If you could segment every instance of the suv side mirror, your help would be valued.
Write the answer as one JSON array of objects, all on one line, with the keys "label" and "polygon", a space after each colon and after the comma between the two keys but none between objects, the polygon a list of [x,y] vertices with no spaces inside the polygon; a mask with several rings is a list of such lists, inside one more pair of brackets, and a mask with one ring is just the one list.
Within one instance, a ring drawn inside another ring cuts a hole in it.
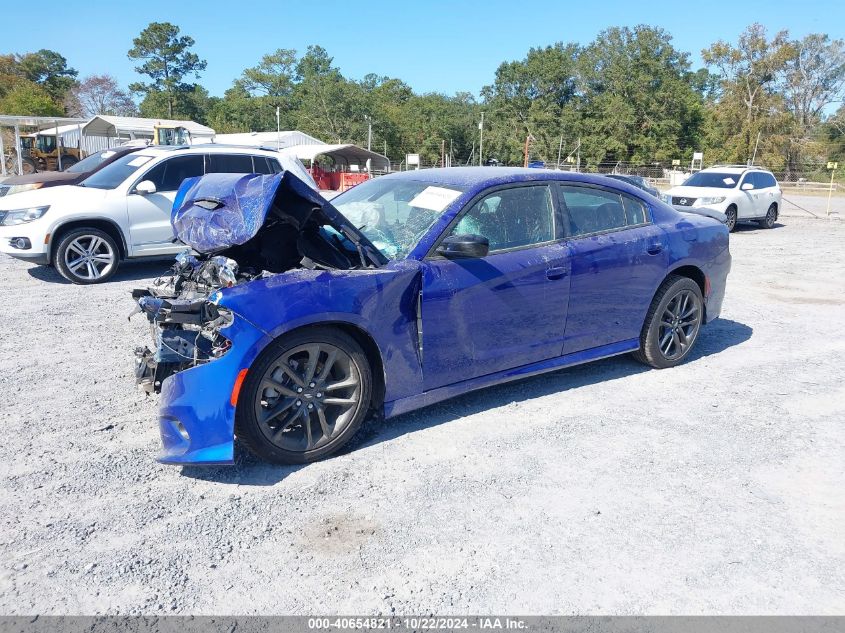
[{"label": "suv side mirror", "polygon": [[486,237],[475,234],[448,235],[436,249],[437,254],[441,255],[448,258],[481,258],[487,256],[489,252],[489,241]]},{"label": "suv side mirror", "polygon": [[754,189],[754,185],[750,182],[746,182],[741,185],[741,190],[745,191]]},{"label": "suv side mirror", "polygon": [[156,193],[157,189],[155,184],[149,180],[145,180],[138,183],[135,188],[135,193],[142,195],[148,195]]}]

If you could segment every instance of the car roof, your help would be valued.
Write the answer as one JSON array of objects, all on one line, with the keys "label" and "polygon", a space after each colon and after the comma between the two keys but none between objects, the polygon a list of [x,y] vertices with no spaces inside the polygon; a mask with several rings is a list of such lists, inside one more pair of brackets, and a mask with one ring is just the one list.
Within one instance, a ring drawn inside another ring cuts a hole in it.
[{"label": "car roof", "polygon": [[463,167],[437,168],[396,172],[380,177],[383,178],[435,182],[442,185],[460,187],[464,189],[487,187],[515,182],[551,180],[563,182],[583,183],[599,185],[610,185],[622,189],[629,187],[631,191],[643,191],[623,181],[608,178],[604,175],[530,168],[510,167],[476,166],[478,167]]},{"label": "car roof", "polygon": [[715,165],[701,170],[701,172],[715,172],[722,173],[741,174],[747,171],[758,171],[770,173],[769,170],[759,166],[729,165]]},{"label": "car roof", "polygon": [[170,146],[162,146],[152,145],[139,148],[143,153],[149,156],[158,157],[171,154],[175,152],[191,154],[202,153],[225,153],[236,154],[277,155],[275,151],[252,146],[230,145],[209,143],[205,144]]}]

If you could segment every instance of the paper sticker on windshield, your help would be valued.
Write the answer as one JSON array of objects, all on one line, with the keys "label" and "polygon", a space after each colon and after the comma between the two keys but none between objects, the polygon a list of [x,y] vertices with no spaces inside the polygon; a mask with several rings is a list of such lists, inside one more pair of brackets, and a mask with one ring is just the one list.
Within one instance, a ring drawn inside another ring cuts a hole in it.
[{"label": "paper sticker on windshield", "polygon": [[442,211],[461,194],[461,192],[445,188],[433,186],[428,186],[409,202],[409,206],[430,210],[438,212]]},{"label": "paper sticker on windshield", "polygon": [[138,156],[129,162],[128,165],[129,166],[137,167],[143,165],[152,159],[152,157],[146,156]]},{"label": "paper sticker on windshield", "polygon": [[723,177],[723,182],[727,185],[734,185],[736,182],[733,178],[729,177],[725,177],[724,179]]}]

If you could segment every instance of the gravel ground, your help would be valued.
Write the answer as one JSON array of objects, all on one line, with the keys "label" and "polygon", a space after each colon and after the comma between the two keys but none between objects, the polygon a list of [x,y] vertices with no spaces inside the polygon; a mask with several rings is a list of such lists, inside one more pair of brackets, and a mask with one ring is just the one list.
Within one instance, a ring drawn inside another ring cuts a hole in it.
[{"label": "gravel ground", "polygon": [[673,370],[651,371],[624,356],[476,393],[398,418],[370,431],[352,451],[322,463],[292,468],[270,467],[241,454],[232,468],[169,468],[157,464],[156,400],[134,390],[130,352],[148,336],[141,320],[128,322],[129,290],[159,273],[165,265],[126,265],[113,283],[92,288],[64,284],[52,270],[0,259],[0,313],[5,324],[0,362],[0,422],[6,431],[0,454],[0,614],[133,614],[137,613],[272,614],[352,613],[845,614],[845,341],[839,332],[845,320],[845,222],[787,218],[776,230],[742,229],[731,238],[734,261],[722,318],[704,329],[692,360]]}]

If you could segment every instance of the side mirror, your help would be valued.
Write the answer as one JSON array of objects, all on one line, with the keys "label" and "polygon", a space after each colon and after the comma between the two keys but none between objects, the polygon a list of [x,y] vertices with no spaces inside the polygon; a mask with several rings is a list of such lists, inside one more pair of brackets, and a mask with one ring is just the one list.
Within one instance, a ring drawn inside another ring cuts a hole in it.
[{"label": "side mirror", "polygon": [[458,235],[451,235],[445,238],[435,250],[438,254],[448,258],[481,258],[487,256],[489,252],[489,242],[488,238],[474,234],[462,234]]},{"label": "side mirror", "polygon": [[152,181],[146,180],[138,183],[135,188],[135,192],[140,195],[148,195],[156,193],[157,189],[155,184]]},{"label": "side mirror", "polygon": [[741,190],[745,191],[752,190],[754,189],[754,185],[751,183],[746,182],[741,185]]}]

